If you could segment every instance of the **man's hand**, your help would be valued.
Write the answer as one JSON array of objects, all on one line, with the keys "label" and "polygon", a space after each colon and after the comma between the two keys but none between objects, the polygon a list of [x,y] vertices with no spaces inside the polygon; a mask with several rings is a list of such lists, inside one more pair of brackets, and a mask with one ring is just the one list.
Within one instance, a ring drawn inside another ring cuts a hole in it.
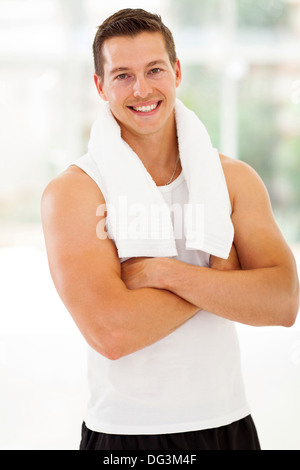
[{"label": "man's hand", "polygon": [[210,257],[210,267],[214,269],[225,271],[230,270],[239,270],[242,268],[241,267],[236,249],[234,244],[232,244],[232,247],[228,258],[225,260],[212,255]]},{"label": "man's hand", "polygon": [[155,258],[140,257],[132,258],[122,263],[121,268],[121,276],[127,288],[132,289],[136,289],[146,287],[153,287],[153,281],[151,284],[151,275],[153,262],[155,262]]},{"label": "man's hand", "polygon": [[[166,288],[164,281],[168,276],[168,272],[174,268],[175,260],[168,258],[135,257],[123,262],[121,266],[121,276],[128,289],[135,289],[147,287],[158,288],[162,289]],[[210,267],[217,270],[223,271],[236,270],[240,270],[241,268],[235,245],[233,243],[229,256],[226,260],[210,255]]]}]

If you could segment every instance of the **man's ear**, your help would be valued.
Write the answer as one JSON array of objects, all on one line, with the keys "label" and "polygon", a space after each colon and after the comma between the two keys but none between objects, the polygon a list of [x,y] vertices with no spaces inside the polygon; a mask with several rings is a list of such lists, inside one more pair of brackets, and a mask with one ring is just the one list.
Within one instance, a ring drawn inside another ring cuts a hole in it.
[{"label": "man's ear", "polygon": [[175,72],[176,86],[177,88],[180,84],[182,79],[181,66],[179,59],[177,59],[175,66]]},{"label": "man's ear", "polygon": [[95,72],[94,77],[94,81],[98,92],[100,96],[103,100],[107,101],[106,95],[105,94],[103,90],[103,85],[101,77],[99,77]]}]

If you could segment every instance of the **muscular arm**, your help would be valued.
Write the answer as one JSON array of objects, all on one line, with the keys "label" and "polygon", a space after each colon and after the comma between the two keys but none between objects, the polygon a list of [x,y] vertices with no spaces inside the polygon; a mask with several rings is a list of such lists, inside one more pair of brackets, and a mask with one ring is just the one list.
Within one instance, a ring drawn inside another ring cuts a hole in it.
[{"label": "muscular arm", "polygon": [[121,267],[114,243],[109,238],[99,239],[96,234],[96,227],[100,220],[96,215],[97,206],[104,203],[103,196],[94,182],[81,170],[76,167],[71,168],[50,183],[42,196],[42,221],[50,269],[55,286],[60,296],[86,340],[98,352],[111,359],[116,359],[151,344],[168,335],[196,313],[200,309],[169,291],[150,288],[129,290],[121,278]]},{"label": "muscular arm", "polygon": [[226,176],[232,198],[233,213],[232,218],[235,230],[234,242],[242,270],[222,270],[222,260],[212,259],[212,267],[216,269],[194,266],[172,259],[157,258],[141,261],[140,266],[123,266],[124,276],[128,286],[150,285],[157,288],[167,289],[188,301],[206,310],[231,320],[252,325],[278,325],[289,326],[294,323],[299,307],[299,283],[294,259],[274,220],[266,189],[257,174],[249,167],[241,162],[231,161],[225,158],[223,162]]}]

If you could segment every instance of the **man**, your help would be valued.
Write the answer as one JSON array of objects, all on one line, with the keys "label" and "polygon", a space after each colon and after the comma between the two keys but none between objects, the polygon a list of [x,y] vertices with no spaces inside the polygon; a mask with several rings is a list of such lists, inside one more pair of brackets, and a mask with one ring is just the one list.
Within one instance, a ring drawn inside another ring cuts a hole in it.
[{"label": "man", "polygon": [[[259,442],[245,396],[240,369],[239,349],[234,327],[235,321],[257,326],[270,325],[292,326],[299,308],[299,286],[294,259],[274,220],[266,189],[257,175],[247,164],[219,155],[231,202],[231,218],[234,228],[234,242],[227,260],[196,250],[186,250],[178,240],[178,257],[160,256],[143,256],[120,259],[115,242],[110,236],[96,236],[96,227],[99,223],[98,209],[106,204],[101,176],[89,160],[85,166],[77,162],[48,184],[42,199],[42,218],[51,273],[59,294],[89,345],[89,375],[91,397],[82,433],[81,449],[134,450],[260,449]],[[176,54],[172,36],[159,17],[141,10],[126,9],[109,18],[99,27],[94,41],[95,83],[100,97],[107,102],[124,142],[133,150],[164,197],[181,205],[185,202],[186,184],[178,154],[178,143],[174,110],[177,89],[181,81],[181,69]],[[105,221],[103,212],[99,220]]]}]

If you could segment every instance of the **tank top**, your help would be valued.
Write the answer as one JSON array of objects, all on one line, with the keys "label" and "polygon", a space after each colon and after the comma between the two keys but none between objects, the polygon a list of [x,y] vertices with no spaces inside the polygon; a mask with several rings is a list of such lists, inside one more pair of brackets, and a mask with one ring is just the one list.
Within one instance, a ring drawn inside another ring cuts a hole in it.
[{"label": "tank top", "polygon": [[[202,310],[176,330],[161,340],[138,351],[116,360],[111,360],[103,356],[88,346],[88,381],[90,396],[84,419],[87,427],[94,431],[112,434],[160,434],[202,430],[226,425],[243,418],[251,413],[245,394],[241,367],[239,343],[234,322]],[[178,217],[179,211],[188,201],[188,189],[182,172],[170,185],[158,187],[168,205],[176,208],[177,212],[174,217]],[[184,233],[181,237],[174,227],[178,255],[176,258],[184,262],[199,266],[209,266],[209,254],[196,250],[185,250]],[[94,161],[87,154],[74,163],[83,170],[101,187],[101,176]]]}]

